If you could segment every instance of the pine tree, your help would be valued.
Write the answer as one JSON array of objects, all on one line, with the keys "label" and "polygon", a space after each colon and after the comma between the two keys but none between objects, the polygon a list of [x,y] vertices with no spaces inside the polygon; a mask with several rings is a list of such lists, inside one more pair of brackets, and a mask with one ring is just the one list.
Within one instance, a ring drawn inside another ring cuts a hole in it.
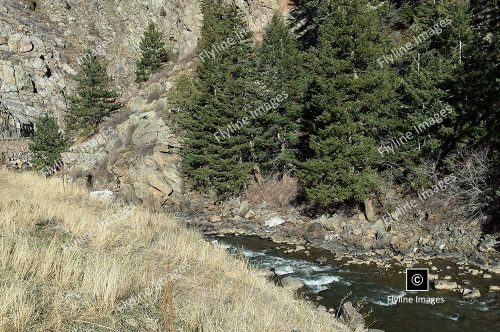
[{"label": "pine tree", "polygon": [[145,32],[140,43],[141,54],[141,58],[137,63],[136,78],[136,82],[147,81],[152,73],[158,72],[162,65],[162,63],[168,62],[168,53],[165,46],[161,32],[157,30],[156,25],[152,22],[150,22],[148,28]]},{"label": "pine tree", "polygon": [[106,68],[106,64],[88,50],[83,59],[80,71],[75,78],[77,84],[76,91],[76,95],[70,98],[69,121],[71,129],[82,129],[86,132],[96,130],[100,122],[111,113],[121,107],[117,100],[118,94],[110,88],[111,78],[107,75]]},{"label": "pine tree", "polygon": [[29,148],[33,155],[32,163],[33,163],[35,169],[41,169],[45,167],[52,171],[58,164],[61,157],[61,153],[67,148],[67,140],[61,132],[55,119],[46,114],[45,115],[36,120],[36,130],[35,135]]},{"label": "pine tree", "polygon": [[[247,60],[251,56],[252,51],[248,35],[248,30],[235,6],[223,4],[222,1],[203,1],[202,6],[204,18],[199,45],[200,58],[202,59],[197,67],[195,84],[198,92],[193,101],[187,104],[188,108],[182,111],[180,121],[186,131],[185,147],[183,151],[184,171],[191,175],[197,187],[210,189],[221,199],[239,192],[247,182],[252,164],[250,160],[250,141],[242,129],[243,119],[248,116],[244,106],[247,100],[245,94],[250,83],[248,79],[250,70]],[[230,38],[233,42],[229,43]]]},{"label": "pine tree", "polygon": [[257,117],[247,129],[247,133],[252,137],[253,159],[266,174],[275,174],[280,175],[293,168],[297,158],[296,152],[299,141],[299,135],[301,111],[301,106],[300,102],[305,89],[305,80],[301,65],[303,60],[300,52],[298,43],[281,17],[275,16],[266,28],[263,40],[256,52],[255,69],[252,102],[246,105],[256,110],[262,105],[278,98],[282,101],[275,102],[271,110]]},{"label": "pine tree", "polygon": [[[414,133],[415,138],[411,143],[400,148],[400,166],[409,171],[407,180],[410,185],[416,188],[430,185],[432,179],[418,175],[414,170],[419,168],[423,160],[431,160],[439,165],[445,162],[447,155],[465,146],[465,141],[459,138],[461,132],[457,120],[461,112],[456,83],[464,73],[463,62],[464,57],[463,50],[470,42],[471,38],[470,21],[470,14],[467,1],[461,0],[436,2],[426,1],[410,7],[406,6],[401,9],[406,12],[408,28],[402,33],[405,39],[401,43],[411,42],[413,46],[398,65],[399,70],[403,83],[399,92],[407,112],[401,120],[410,125],[408,129]],[[419,126],[427,128],[417,133],[414,128]]]},{"label": "pine tree", "polygon": [[299,174],[307,197],[312,203],[327,207],[336,202],[356,201],[361,203],[380,187],[381,180],[378,173],[385,168],[386,158],[379,153],[380,139],[399,136],[399,103],[395,85],[397,80],[390,68],[379,66],[376,60],[391,48],[376,12],[367,8],[365,1],[330,0],[319,3],[315,19],[318,26],[317,43],[310,53],[307,69],[312,76],[305,98],[304,125],[304,132],[309,133],[308,142],[309,154],[301,166]]}]

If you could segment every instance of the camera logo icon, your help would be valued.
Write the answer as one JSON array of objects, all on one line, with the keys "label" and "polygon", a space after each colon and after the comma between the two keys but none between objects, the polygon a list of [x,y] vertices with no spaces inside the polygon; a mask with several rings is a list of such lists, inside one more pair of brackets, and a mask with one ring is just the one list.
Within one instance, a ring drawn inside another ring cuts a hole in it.
[{"label": "camera logo icon", "polygon": [[429,291],[429,270],[426,268],[411,268],[406,270],[406,291]]}]

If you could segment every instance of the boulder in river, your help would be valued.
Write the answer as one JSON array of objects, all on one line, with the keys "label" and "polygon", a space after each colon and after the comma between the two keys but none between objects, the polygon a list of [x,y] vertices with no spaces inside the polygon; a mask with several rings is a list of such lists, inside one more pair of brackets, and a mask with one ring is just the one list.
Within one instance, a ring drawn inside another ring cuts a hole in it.
[{"label": "boulder in river", "polygon": [[489,291],[491,292],[500,291],[500,286],[490,285],[489,287]]},{"label": "boulder in river", "polygon": [[437,290],[453,290],[457,288],[458,286],[459,285],[455,282],[453,282],[442,280],[438,280],[434,282],[434,288]]},{"label": "boulder in river", "polygon": [[321,264],[325,264],[328,260],[326,257],[322,256],[321,256],[315,261]]},{"label": "boulder in river", "polygon": [[462,292],[464,300],[465,299],[473,299],[481,297],[481,294],[479,290],[474,288],[475,289],[464,289]]}]

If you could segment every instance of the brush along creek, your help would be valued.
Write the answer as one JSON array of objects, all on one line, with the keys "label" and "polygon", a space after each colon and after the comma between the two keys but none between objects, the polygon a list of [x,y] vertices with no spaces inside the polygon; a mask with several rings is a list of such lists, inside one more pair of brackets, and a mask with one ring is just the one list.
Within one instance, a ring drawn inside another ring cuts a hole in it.
[{"label": "brush along creek", "polygon": [[[223,247],[234,255],[248,261],[253,266],[264,272],[278,283],[298,288],[303,285],[299,292],[307,299],[312,301],[318,305],[318,310],[328,310],[334,315],[339,315],[338,308],[346,301],[363,304],[359,310],[364,317],[365,327],[387,331],[500,331],[499,289],[500,283],[499,275],[462,262],[458,264],[442,259],[435,259],[400,262],[392,259],[340,257],[324,250],[311,247],[280,244],[254,236],[219,235],[211,234],[207,238],[215,245]],[[428,268],[430,275],[430,289],[426,292],[406,292],[404,269],[410,266]]]}]

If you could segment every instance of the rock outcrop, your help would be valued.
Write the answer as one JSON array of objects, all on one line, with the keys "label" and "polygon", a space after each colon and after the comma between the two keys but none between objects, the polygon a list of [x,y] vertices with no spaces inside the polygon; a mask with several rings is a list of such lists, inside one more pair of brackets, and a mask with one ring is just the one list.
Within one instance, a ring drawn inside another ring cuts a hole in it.
[{"label": "rock outcrop", "polygon": [[110,187],[129,200],[145,203],[155,208],[159,208],[167,204],[176,204],[176,197],[182,193],[182,180],[180,176],[180,170],[179,141],[156,112],[152,111],[143,113],[133,113],[122,123],[95,136],[90,140],[72,147],[72,151],[63,155],[68,174],[73,178],[86,183],[91,187],[100,190]]}]

